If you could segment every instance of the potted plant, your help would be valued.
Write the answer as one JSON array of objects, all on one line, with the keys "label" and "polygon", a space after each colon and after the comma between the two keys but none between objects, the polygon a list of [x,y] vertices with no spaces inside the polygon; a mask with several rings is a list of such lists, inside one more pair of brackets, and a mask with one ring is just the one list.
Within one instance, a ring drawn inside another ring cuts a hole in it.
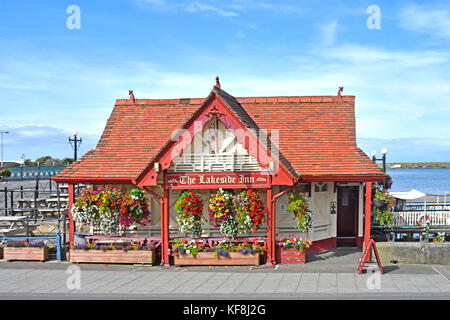
[{"label": "potted plant", "polygon": [[210,197],[209,214],[211,224],[215,227],[220,227],[220,233],[226,237],[235,238],[238,232],[238,222],[236,221],[233,203],[233,195],[231,192],[224,190],[220,188],[217,192],[213,193]]},{"label": "potted plant", "polygon": [[260,265],[260,256],[265,250],[264,246],[259,243],[255,240],[245,240],[241,242],[231,242],[223,241],[215,242],[210,245],[203,241],[180,239],[176,239],[171,247],[175,265]]},{"label": "potted plant", "polygon": [[180,195],[175,205],[175,209],[177,213],[176,220],[179,226],[180,231],[184,233],[188,232],[192,232],[195,237],[200,237],[202,234],[202,229],[203,205],[204,201],[203,200],[198,193],[193,192],[183,191]]},{"label": "potted plant", "polygon": [[312,244],[311,240],[307,238],[304,240],[295,234],[291,234],[286,238],[282,237],[277,243],[277,260],[281,263],[306,263],[306,251],[310,248]]},{"label": "potted plant", "polygon": [[297,229],[304,232],[308,231],[311,225],[312,220],[311,213],[308,206],[309,206],[307,198],[301,193],[297,192],[294,192],[289,195],[289,200],[288,204],[287,209],[293,213],[296,224]]},{"label": "potted plant", "polygon": [[125,264],[130,263],[135,264],[133,263],[151,264],[155,262],[155,250],[153,242],[145,243],[133,242],[106,244],[100,244],[93,242],[95,243],[77,244],[72,246],[69,253],[69,261],[77,263],[121,263]]},{"label": "potted plant", "polygon": [[23,241],[8,241],[3,249],[3,259],[8,261],[13,260],[21,260],[40,261],[44,261],[48,260],[49,256],[49,249],[47,245],[42,241],[35,242]]},{"label": "potted plant", "polygon": [[264,221],[267,211],[264,206],[261,199],[261,195],[257,192],[251,189],[243,191],[234,197],[233,202],[237,213],[236,218],[240,227],[241,227],[246,234],[250,232],[255,233],[261,226]]}]

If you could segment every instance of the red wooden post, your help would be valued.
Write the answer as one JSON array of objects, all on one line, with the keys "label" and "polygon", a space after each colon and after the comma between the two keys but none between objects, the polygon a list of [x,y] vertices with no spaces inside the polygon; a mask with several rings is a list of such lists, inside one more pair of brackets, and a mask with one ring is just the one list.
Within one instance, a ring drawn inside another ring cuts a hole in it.
[{"label": "red wooden post", "polygon": [[[369,242],[370,241],[371,225],[371,216],[372,202],[371,198],[372,196],[372,182],[366,182],[366,193],[365,214],[365,222],[364,239],[364,243],[363,248],[365,248]],[[366,262],[370,261],[370,253],[366,258]]]},{"label": "red wooden post", "polygon": [[161,265],[169,266],[169,256],[168,252],[169,248],[169,189],[164,188],[164,208],[163,212],[162,221],[164,221],[162,224],[162,235],[161,252]]},{"label": "red wooden post", "polygon": [[[74,186],[71,182],[68,185],[68,192],[69,198],[68,203],[69,223],[69,237],[70,247],[73,245],[74,241],[74,235],[75,229],[74,222],[72,214],[72,209],[74,202]],[[64,228],[66,227],[65,225]]]},{"label": "red wooden post", "polygon": [[266,264],[271,265],[272,265],[272,213],[272,189],[270,188],[268,189],[267,190],[267,259]]},{"label": "red wooden post", "polygon": [[[272,210],[271,214],[272,218],[271,231],[271,240],[272,254],[271,261],[272,259],[272,264],[275,265],[277,261],[276,260],[276,244],[275,246],[276,241],[275,237],[276,223],[276,202],[272,200]],[[272,197],[272,190],[270,191],[271,195],[271,199]]]}]

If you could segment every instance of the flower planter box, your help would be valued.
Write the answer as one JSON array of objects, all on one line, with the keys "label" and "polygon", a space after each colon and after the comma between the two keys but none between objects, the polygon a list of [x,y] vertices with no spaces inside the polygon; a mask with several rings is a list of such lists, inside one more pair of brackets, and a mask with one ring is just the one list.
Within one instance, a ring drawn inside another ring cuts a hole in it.
[{"label": "flower planter box", "polygon": [[120,263],[127,264],[131,263],[152,264],[155,262],[155,250],[129,250],[125,251],[121,250],[84,250],[70,249],[69,254],[69,261],[76,263]]},{"label": "flower planter box", "polygon": [[276,258],[277,262],[282,263],[306,263],[306,252],[299,252],[299,250],[295,249],[285,249],[277,248],[276,251]]},{"label": "flower planter box", "polygon": [[45,247],[43,248],[21,247],[3,247],[3,259],[8,261],[13,260],[21,260],[40,261],[44,261],[48,260],[49,256],[49,248]]},{"label": "flower planter box", "polygon": [[225,256],[219,256],[218,258],[215,252],[200,252],[196,255],[188,254],[182,254],[174,255],[174,264],[177,265],[236,265],[260,265],[260,253],[244,254],[238,252],[230,252]]}]

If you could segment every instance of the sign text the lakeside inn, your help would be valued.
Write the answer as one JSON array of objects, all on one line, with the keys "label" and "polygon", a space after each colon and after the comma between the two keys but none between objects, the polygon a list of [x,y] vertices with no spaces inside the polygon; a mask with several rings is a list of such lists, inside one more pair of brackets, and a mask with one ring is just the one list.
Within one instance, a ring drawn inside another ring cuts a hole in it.
[{"label": "sign text the lakeside inn", "polygon": [[250,188],[248,187],[257,188],[265,188],[270,186],[270,177],[268,173],[250,172],[236,172],[226,173],[220,172],[222,173],[168,173],[165,178],[165,185],[169,188],[177,189],[188,188],[218,188],[235,187]]}]

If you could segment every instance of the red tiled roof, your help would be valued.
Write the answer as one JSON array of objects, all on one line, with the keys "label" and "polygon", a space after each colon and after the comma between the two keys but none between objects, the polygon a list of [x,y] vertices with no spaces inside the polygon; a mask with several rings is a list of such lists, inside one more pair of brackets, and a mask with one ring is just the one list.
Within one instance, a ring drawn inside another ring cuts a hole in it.
[{"label": "red tiled roof", "polygon": [[[272,130],[279,130],[279,150],[298,174],[309,176],[381,176],[382,172],[356,145],[354,106],[355,96],[341,96],[242,97],[237,99],[231,96],[236,109],[246,117],[250,116],[247,122],[255,123],[259,128]],[[95,148],[61,172],[56,179],[60,181],[75,179],[82,181],[108,179],[120,181],[134,181],[150,162],[162,149],[170,139],[172,133],[183,125],[199,107],[205,99],[199,98],[182,98],[180,99],[135,99],[133,104],[129,99],[118,99],[110,116],[100,140]],[[229,95],[221,89],[224,95]]]}]

